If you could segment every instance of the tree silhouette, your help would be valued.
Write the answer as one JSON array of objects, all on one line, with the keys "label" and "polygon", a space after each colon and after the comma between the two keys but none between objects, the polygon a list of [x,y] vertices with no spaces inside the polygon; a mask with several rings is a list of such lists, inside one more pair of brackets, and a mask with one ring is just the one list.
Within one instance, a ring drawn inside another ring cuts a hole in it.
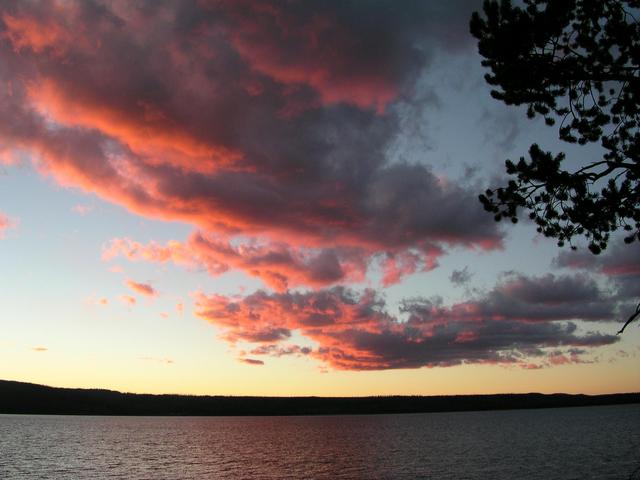
[{"label": "tree silhouette", "polygon": [[557,239],[559,247],[568,243],[574,249],[574,237],[585,237],[594,255],[606,248],[611,233],[619,229],[625,230],[625,243],[640,239],[640,131],[640,71],[640,28],[637,18],[640,0],[524,0],[523,7],[513,6],[509,0],[484,0],[484,16],[475,11],[470,22],[471,34],[478,39],[479,52],[484,59],[481,64],[491,70],[484,78],[493,87],[492,96],[508,105],[526,105],[528,117],[542,116],[548,126],[558,125],[559,137],[563,141],[582,145],[599,142],[603,148],[603,155],[594,161],[583,161],[576,169],[566,170],[564,154],[545,151],[535,144],[530,147],[527,158],[521,157],[518,162],[506,160],[506,171],[512,177],[505,186],[488,190],[479,198],[486,210],[493,213],[497,221],[508,219],[517,222],[519,209],[526,209],[542,234]]}]

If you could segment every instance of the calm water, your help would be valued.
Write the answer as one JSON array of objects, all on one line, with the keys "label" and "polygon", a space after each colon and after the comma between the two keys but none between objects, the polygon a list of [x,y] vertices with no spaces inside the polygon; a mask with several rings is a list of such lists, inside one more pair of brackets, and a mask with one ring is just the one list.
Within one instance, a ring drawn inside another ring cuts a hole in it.
[{"label": "calm water", "polygon": [[640,405],[621,406],[484,412],[365,416],[278,417],[83,417],[61,416],[0,416],[0,479],[99,478],[153,479],[228,478],[280,479],[285,478],[354,479],[626,479],[640,464]]}]

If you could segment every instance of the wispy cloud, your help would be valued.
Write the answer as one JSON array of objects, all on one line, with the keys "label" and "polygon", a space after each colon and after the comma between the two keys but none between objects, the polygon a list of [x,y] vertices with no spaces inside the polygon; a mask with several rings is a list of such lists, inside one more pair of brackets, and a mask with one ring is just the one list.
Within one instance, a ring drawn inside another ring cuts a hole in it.
[{"label": "wispy cloud", "polygon": [[108,298],[104,297],[96,297],[95,295],[91,295],[86,299],[86,303],[90,305],[105,306],[109,304],[109,302]]},{"label": "wispy cloud", "polygon": [[83,216],[89,214],[93,209],[94,208],[90,205],[78,204],[73,207],[72,206],[72,211],[78,214]]}]

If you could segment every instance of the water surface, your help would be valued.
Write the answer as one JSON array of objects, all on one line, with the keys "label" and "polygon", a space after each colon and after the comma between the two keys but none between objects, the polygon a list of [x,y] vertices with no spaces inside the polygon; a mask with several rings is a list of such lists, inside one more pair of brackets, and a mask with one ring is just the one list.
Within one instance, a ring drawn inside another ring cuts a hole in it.
[{"label": "water surface", "polygon": [[121,417],[0,415],[0,479],[96,478],[147,479],[239,479],[244,478],[267,479],[498,479],[626,479],[640,464],[640,405],[529,410],[389,415],[277,417]]}]

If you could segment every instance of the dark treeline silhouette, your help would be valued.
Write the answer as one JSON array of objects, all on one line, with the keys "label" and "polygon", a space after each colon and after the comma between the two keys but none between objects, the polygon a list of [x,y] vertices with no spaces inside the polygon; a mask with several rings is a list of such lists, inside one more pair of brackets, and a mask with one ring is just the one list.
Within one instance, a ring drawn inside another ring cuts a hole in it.
[{"label": "dark treeline silhouette", "polygon": [[542,408],[586,406],[616,404],[640,403],[640,393],[597,395],[541,394],[537,393],[517,394],[438,396],[382,396],[360,397],[256,397],[161,395],[123,393],[109,390],[57,388],[27,383],[0,380],[0,413],[9,414],[131,415],[187,415],[218,416],[241,415],[303,415],[409,413]]}]

